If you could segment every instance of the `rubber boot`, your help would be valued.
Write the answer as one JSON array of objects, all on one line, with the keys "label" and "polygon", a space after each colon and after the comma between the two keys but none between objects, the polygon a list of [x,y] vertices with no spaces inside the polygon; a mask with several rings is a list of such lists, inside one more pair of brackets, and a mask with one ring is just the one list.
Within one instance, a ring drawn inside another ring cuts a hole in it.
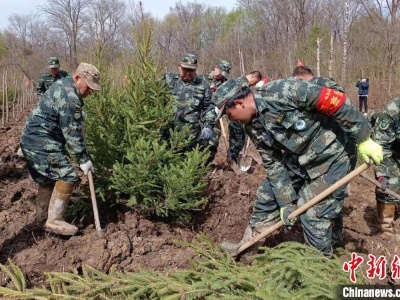
[{"label": "rubber boot", "polygon": [[63,216],[67,207],[68,203],[73,191],[74,183],[67,182],[63,181],[57,181],[56,183],[50,200],[48,212],[48,218],[45,225],[45,230],[51,232],[58,234],[63,235],[71,236],[76,234],[78,230],[77,227],[67,223],[65,221]]},{"label": "rubber boot", "polygon": [[393,203],[383,203],[378,201],[377,203],[377,207],[378,225],[381,233],[381,237],[386,240],[394,238],[400,238],[395,233],[394,226],[395,208],[395,204]]},{"label": "rubber boot", "polygon": [[43,227],[47,219],[48,215],[48,209],[51,196],[53,192],[54,187],[54,183],[50,185],[39,185],[36,200],[36,222],[38,226]]},{"label": "rubber boot", "polygon": [[252,240],[259,234],[263,232],[274,225],[277,222],[271,221],[273,222],[269,221],[268,222],[264,221],[265,222],[260,222],[255,224],[254,227],[248,225],[245,230],[244,234],[240,242],[236,243],[224,242],[220,244],[220,247],[225,250],[229,252],[233,255],[236,255],[240,247],[244,244]]}]

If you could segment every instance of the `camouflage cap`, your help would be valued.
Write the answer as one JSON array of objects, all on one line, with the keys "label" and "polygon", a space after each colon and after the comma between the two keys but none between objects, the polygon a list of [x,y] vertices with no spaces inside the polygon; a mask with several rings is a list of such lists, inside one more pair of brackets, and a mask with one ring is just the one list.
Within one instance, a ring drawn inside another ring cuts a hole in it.
[{"label": "camouflage cap", "polygon": [[57,57],[51,57],[49,58],[48,58],[47,62],[49,66],[49,68],[58,68],[60,67],[59,60]]},{"label": "camouflage cap", "polygon": [[249,83],[246,77],[242,77],[235,79],[231,79],[219,86],[214,95],[214,101],[216,105],[217,111],[217,116],[216,120],[217,120],[223,115],[225,107],[228,101],[234,96],[244,87],[249,87]]},{"label": "camouflage cap", "polygon": [[197,56],[193,54],[185,53],[182,57],[180,61],[180,65],[182,68],[191,69],[197,69],[197,65],[198,61]]},{"label": "camouflage cap", "polygon": [[217,64],[217,66],[220,70],[221,75],[225,78],[228,79],[230,68],[231,70],[231,64],[226,60],[219,60]]},{"label": "camouflage cap", "polygon": [[86,81],[89,87],[93,90],[99,90],[101,89],[100,80],[100,74],[98,70],[94,65],[86,63],[81,63],[78,67],[76,71],[76,73],[83,77]]}]

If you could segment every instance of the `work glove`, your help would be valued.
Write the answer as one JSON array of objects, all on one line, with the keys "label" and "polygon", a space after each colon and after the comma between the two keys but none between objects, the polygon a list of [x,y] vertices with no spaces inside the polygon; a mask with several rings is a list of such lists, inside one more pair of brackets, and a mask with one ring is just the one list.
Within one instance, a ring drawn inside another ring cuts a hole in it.
[{"label": "work glove", "polygon": [[366,163],[370,163],[370,158],[373,160],[376,165],[378,165],[382,162],[383,158],[383,150],[382,146],[375,142],[370,138],[367,139],[367,140],[358,144],[358,151],[361,156],[361,157]]},{"label": "work glove", "polygon": [[378,179],[378,180],[381,185],[381,186],[380,190],[385,191],[388,185],[389,181],[389,179],[387,177],[381,176]]},{"label": "work glove", "polygon": [[83,171],[86,176],[90,170],[93,174],[94,172],[94,168],[92,163],[89,159],[86,163],[80,165],[81,170]]},{"label": "work glove", "polygon": [[206,141],[208,141],[212,139],[214,135],[213,130],[209,129],[211,128],[204,127],[201,132],[200,138]]},{"label": "work glove", "polygon": [[24,155],[22,151],[21,147],[19,147],[16,153],[17,156],[22,158],[23,156],[24,158]]},{"label": "work glove", "polygon": [[297,217],[294,218],[289,220],[288,217],[288,216],[296,210],[297,206],[295,205],[290,204],[288,205],[287,205],[280,207],[280,218],[284,225],[289,226],[293,226],[297,220]]}]

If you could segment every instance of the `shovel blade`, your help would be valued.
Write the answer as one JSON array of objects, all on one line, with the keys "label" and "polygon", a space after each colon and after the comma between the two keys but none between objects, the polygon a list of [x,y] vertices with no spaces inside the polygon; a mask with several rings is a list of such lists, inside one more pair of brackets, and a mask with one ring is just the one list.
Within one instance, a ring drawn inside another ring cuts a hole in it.
[{"label": "shovel blade", "polygon": [[237,165],[234,161],[230,160],[229,163],[229,164],[231,168],[234,172],[235,174],[240,175],[242,173],[241,169],[238,164]]},{"label": "shovel blade", "polygon": [[241,172],[246,172],[250,169],[252,162],[252,157],[248,156],[242,156],[240,157],[239,158],[239,164]]}]

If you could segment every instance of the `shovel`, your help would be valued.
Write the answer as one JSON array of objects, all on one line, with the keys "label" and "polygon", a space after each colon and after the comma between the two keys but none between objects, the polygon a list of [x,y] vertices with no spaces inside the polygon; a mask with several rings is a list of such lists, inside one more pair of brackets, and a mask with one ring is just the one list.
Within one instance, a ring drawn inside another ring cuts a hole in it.
[{"label": "shovel", "polygon": [[[364,172],[360,174],[360,176],[372,183],[376,185],[379,188],[381,188],[381,183],[377,180],[374,179],[368,175]],[[399,200],[400,200],[400,195],[387,188],[383,191],[382,192],[392,196]]]},{"label": "shovel", "polygon": [[246,143],[243,153],[242,150],[239,154],[239,164],[241,172],[245,173],[246,172],[250,169],[252,162],[252,158],[251,156],[247,156],[248,149],[250,144],[250,139],[247,135],[246,137]]},{"label": "shovel", "polygon": [[95,194],[95,190],[93,180],[92,172],[90,170],[88,173],[89,185],[92,203],[93,210],[95,222],[95,227],[97,231],[99,236],[103,236],[103,232],[100,223],[98,210],[96,197]]},{"label": "shovel", "polygon": [[[87,176],[88,176],[89,186],[91,197],[93,211],[95,222],[95,227],[99,237],[102,237],[104,232],[103,231],[100,223],[98,209],[96,197],[92,171],[89,170]],[[83,127],[82,126],[82,131],[83,139],[86,146],[86,141]]]},{"label": "shovel", "polygon": [[[364,163],[351,172],[335,183],[330,187],[319,194],[303,205],[301,206],[288,216],[289,219],[292,219],[303,213],[335,191],[342,186],[346,184],[351,180],[364,171],[369,168],[370,165]],[[237,256],[237,255],[253,245],[263,238],[267,237],[276,230],[284,225],[282,221],[280,221],[274,225],[258,235],[252,240],[247,242],[231,252],[232,256]]]},{"label": "shovel", "polygon": [[229,145],[227,137],[225,130],[224,124],[222,118],[219,119],[222,135],[223,135],[224,143],[228,153],[228,157],[230,166],[235,173],[235,174],[239,175],[242,173],[239,167],[231,158],[229,152]]}]

